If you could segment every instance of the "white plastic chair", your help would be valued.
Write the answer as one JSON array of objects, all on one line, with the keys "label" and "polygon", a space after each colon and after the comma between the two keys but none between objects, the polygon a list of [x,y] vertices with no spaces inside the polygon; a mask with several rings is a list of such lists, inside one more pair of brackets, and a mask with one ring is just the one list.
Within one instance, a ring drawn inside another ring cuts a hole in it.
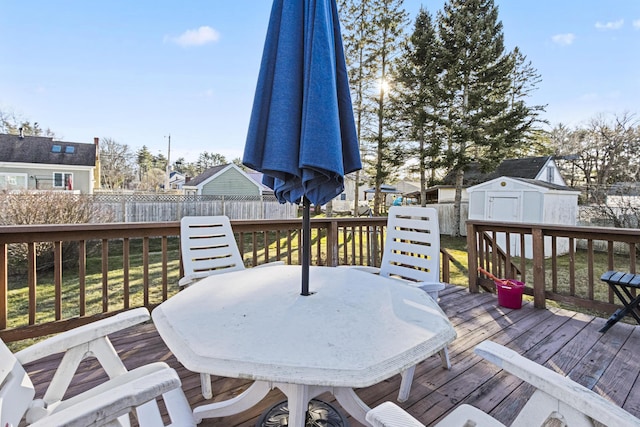
[{"label": "white plastic chair", "polygon": [[[144,308],[133,310],[65,332],[13,354],[0,339],[0,426],[17,427],[21,421],[31,426],[130,426],[129,413],[136,412],[138,422],[141,427],[164,426],[156,398],[162,398],[173,425],[195,426],[193,415],[182,389],[180,380],[176,372],[163,362],[153,363],[128,371],[118,356],[107,335],[150,319],[149,312]],[[97,386],[69,399],[63,399],[69,385],[81,361],[89,357],[95,357],[100,363],[110,379]],[[34,400],[35,392],[34,387],[22,365],[61,352],[65,353],[43,397]]]},{"label": "white plastic chair", "polygon": [[[421,288],[426,292],[437,302],[439,292],[445,288],[445,284],[440,281],[440,234],[437,210],[433,208],[402,206],[393,206],[389,209],[386,235],[380,268],[364,266],[350,266],[355,268],[400,280],[407,284]],[[398,401],[405,402],[408,398],[415,370],[415,366],[403,372]],[[451,366],[447,346],[439,352],[443,367],[450,370]]]},{"label": "white plastic chair", "polygon": [[179,286],[185,287],[209,275],[245,269],[244,263],[236,242],[228,216],[190,216],[181,218],[181,250],[184,275],[179,281]]},{"label": "white plastic chair", "polygon": [[[228,216],[188,216],[181,219],[181,250],[184,275],[179,281],[179,286],[184,288],[208,276],[245,269],[244,261],[239,251]],[[210,374],[200,373],[202,394],[207,399],[211,399],[213,395]],[[283,262],[271,262],[257,267],[281,264]]]},{"label": "white plastic chair", "polygon": [[[504,370],[534,386],[536,390],[518,414],[511,427],[526,427],[556,425],[576,427],[593,427],[597,425],[624,427],[636,427],[640,425],[640,420],[608,400],[568,378],[546,368],[505,347],[490,341],[484,341],[476,347],[475,352]],[[374,427],[423,427],[423,424],[392,402],[386,402],[367,412],[366,419]],[[504,427],[506,426],[486,413],[468,404],[462,404],[438,423],[435,427],[460,427],[471,426]]]}]

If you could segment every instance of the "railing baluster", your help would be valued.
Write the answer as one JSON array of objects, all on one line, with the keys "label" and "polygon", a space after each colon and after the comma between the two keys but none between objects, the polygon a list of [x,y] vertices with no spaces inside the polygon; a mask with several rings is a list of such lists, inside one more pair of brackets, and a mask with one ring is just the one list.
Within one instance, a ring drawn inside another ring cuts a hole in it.
[{"label": "railing baluster", "polygon": [[28,315],[29,319],[29,325],[34,325],[35,323],[37,298],[36,297],[36,283],[37,279],[36,268],[36,256],[35,243],[31,241],[28,245],[27,255],[28,257],[28,276],[29,298],[29,311]]},{"label": "railing baluster", "polygon": [[587,258],[588,284],[587,282],[588,290],[588,300],[594,300],[594,269],[593,265],[594,261],[594,256],[593,239],[588,239],[587,244]]},{"label": "railing baluster", "polygon": [[552,249],[551,262],[552,266],[551,270],[552,276],[552,291],[557,292],[558,283],[557,264],[557,245],[556,236],[552,236],[552,242],[551,240]]},{"label": "railing baluster", "polygon": [[109,299],[108,296],[108,273],[109,269],[108,256],[108,239],[102,239],[102,243],[101,247],[102,251],[102,312],[104,313],[108,312]]},{"label": "railing baluster", "polygon": [[[522,274],[521,277],[521,281],[525,284],[527,280],[526,269],[526,259],[525,255],[526,251],[525,240],[525,236],[522,234],[520,234],[520,269]],[[535,274],[534,276],[534,281],[535,279]]]},{"label": "railing baluster", "polygon": [[79,285],[79,316],[86,316],[86,240],[80,240],[78,243],[78,263]]},{"label": "railing baluster", "polygon": [[569,247],[569,292],[571,296],[574,296],[575,294],[576,274],[575,273],[576,268],[575,249],[575,242],[573,238],[570,238],[569,241],[570,242]]},{"label": "railing baluster", "polygon": [[504,270],[501,270],[503,266],[501,261],[499,264],[500,267],[499,270],[501,274],[504,271],[504,275],[500,274],[499,277],[503,277],[514,278],[513,274],[512,274],[510,266],[511,250],[511,233],[506,231],[505,236],[506,242],[509,242],[505,246],[505,250],[506,254],[504,258]]},{"label": "railing baluster", "polygon": [[162,258],[162,301],[168,300],[168,241],[167,236],[161,236]]},{"label": "railing baluster", "polygon": [[0,247],[0,329],[6,329],[8,321],[8,267],[7,244],[1,242]]},{"label": "railing baluster", "polygon": [[54,244],[54,306],[55,320],[60,320],[62,317],[62,242],[56,241]]},{"label": "railing baluster", "polygon": [[123,288],[124,304],[124,308],[126,309],[130,308],[130,240],[128,237],[123,239]]},{"label": "railing baluster", "polygon": [[245,262],[244,255],[244,237],[245,239],[244,233],[237,233],[238,237],[237,239],[238,245],[238,249],[240,252],[241,257],[242,255],[242,262]]},{"label": "railing baluster", "polygon": [[257,233],[254,231],[252,234],[252,266],[257,266],[258,264],[258,250],[257,237]]},{"label": "railing baluster", "polygon": [[291,230],[287,230],[287,264],[292,264],[292,247],[293,231]]},{"label": "railing baluster", "polygon": [[148,307],[149,303],[150,288],[149,265],[149,237],[145,236],[143,239],[143,255],[142,259],[143,265],[143,304]]},{"label": "railing baluster", "polygon": [[364,263],[363,248],[363,226],[359,226],[358,228],[359,232],[359,236],[358,240],[359,244],[359,264],[364,266],[363,261]]}]

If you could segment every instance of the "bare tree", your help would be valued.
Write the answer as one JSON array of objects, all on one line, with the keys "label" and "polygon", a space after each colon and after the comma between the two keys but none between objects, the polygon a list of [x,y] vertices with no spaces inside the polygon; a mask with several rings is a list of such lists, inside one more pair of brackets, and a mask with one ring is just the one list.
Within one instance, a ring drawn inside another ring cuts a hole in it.
[{"label": "bare tree", "polygon": [[603,203],[606,196],[606,191],[611,185],[621,182],[638,182],[640,178],[640,162],[637,155],[640,149],[640,129],[639,122],[633,114],[627,112],[619,115],[608,116],[604,114],[600,114],[589,120],[585,126],[571,130],[560,124],[551,133],[551,142],[556,148],[557,156],[571,159],[571,167],[577,169],[579,176],[574,176],[571,181],[580,182],[587,188],[587,198],[589,202]]},{"label": "bare tree", "polygon": [[135,176],[134,169],[135,155],[126,144],[121,144],[110,138],[103,138],[100,144],[100,169],[102,186],[107,189],[115,190],[116,189],[125,189],[133,180]]}]

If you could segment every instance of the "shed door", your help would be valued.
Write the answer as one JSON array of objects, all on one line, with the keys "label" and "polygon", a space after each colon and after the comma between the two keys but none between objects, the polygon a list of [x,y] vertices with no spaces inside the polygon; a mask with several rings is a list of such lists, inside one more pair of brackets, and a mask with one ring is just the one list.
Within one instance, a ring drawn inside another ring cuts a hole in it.
[{"label": "shed door", "polygon": [[497,196],[489,195],[489,207],[487,215],[487,220],[501,221],[516,222],[520,221],[520,199],[518,196],[502,195]]},{"label": "shed door", "polygon": [[[516,195],[507,195],[503,194],[497,195],[488,194],[488,205],[487,220],[510,222],[520,222],[520,198]],[[501,250],[507,251],[507,244],[509,253],[514,256],[520,256],[519,236],[511,235],[508,244],[505,233],[497,233],[497,245],[503,249]]]}]

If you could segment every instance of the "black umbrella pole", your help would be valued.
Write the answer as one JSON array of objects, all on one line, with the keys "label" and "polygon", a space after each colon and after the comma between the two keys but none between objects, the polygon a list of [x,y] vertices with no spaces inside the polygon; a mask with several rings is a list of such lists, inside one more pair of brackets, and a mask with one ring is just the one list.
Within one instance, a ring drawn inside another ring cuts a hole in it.
[{"label": "black umbrella pole", "polygon": [[303,198],[302,241],[302,290],[301,295],[306,296],[310,296],[309,287],[309,272],[310,260],[311,238],[310,213],[310,202],[305,195]]}]

